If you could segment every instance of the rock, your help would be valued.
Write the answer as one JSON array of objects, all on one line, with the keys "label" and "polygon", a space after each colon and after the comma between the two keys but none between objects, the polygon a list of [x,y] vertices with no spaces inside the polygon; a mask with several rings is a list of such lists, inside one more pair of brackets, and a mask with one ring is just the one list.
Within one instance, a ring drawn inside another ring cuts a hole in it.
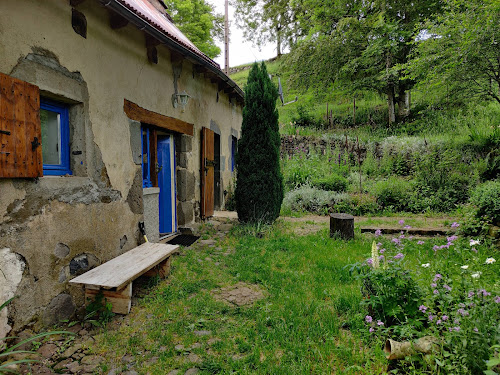
[{"label": "rock", "polygon": [[175,350],[181,352],[182,350],[183,352],[185,348],[184,345],[179,345],[181,344],[177,345],[174,347]]},{"label": "rock", "polygon": [[209,239],[205,240],[199,240],[199,243],[203,245],[209,246],[210,245],[215,245],[216,243],[216,241],[212,239]]},{"label": "rock", "polygon": [[200,356],[196,354],[192,353],[190,353],[187,357],[187,362],[198,364],[201,364],[203,362]]},{"label": "rock", "polygon": [[[36,334],[32,331],[27,329],[21,332],[17,335],[18,338],[14,341],[16,345],[17,344],[24,340],[28,339],[34,336]],[[32,341],[25,343],[18,347],[16,350],[28,351],[32,350]]]},{"label": "rock", "polygon": [[187,370],[184,374],[185,375],[194,375],[198,373],[199,371],[199,369],[197,368],[191,368]]},{"label": "rock", "polygon": [[129,371],[122,372],[121,375],[138,375],[138,372],[137,372],[133,370],[127,370]]},{"label": "rock", "polygon": [[166,375],[178,375],[180,372],[180,370],[176,369],[175,369],[171,371]]},{"label": "rock", "polygon": [[57,352],[58,348],[58,346],[54,344],[48,343],[50,344],[45,344],[40,347],[37,351],[42,357],[47,358],[53,357]]},{"label": "rock", "polygon": [[83,372],[86,373],[92,373],[98,368],[99,364],[91,364],[87,365],[84,365],[82,369]]},{"label": "rock", "polygon": [[194,334],[198,336],[204,336],[211,335],[212,333],[211,331],[205,330],[197,330],[193,332],[195,333]]},{"label": "rock", "polygon": [[101,357],[96,355],[89,355],[91,356],[86,356],[81,359],[81,364],[86,365],[92,365],[96,364],[97,365],[103,362],[104,360],[105,359]]},{"label": "rock", "polygon": [[215,220],[210,220],[206,223],[211,225],[213,225],[211,226],[217,227],[222,224],[220,223],[222,222]]},{"label": "rock", "polygon": [[69,255],[70,251],[69,247],[66,244],[62,243],[58,243],[55,247],[54,251],[54,255],[59,258],[61,259]]},{"label": "rock", "polygon": [[216,343],[221,341],[221,339],[217,338],[210,338],[207,342],[208,345],[212,345]]},{"label": "rock", "polygon": [[126,355],[122,357],[121,362],[127,364],[125,363],[130,363],[135,361],[134,357],[130,355]]},{"label": "rock", "polygon": [[494,238],[500,238],[500,227],[496,226],[490,226],[489,228],[488,235]]},{"label": "rock", "polygon": [[201,343],[195,343],[191,346],[191,350],[201,348],[202,344],[201,346]]},{"label": "rock", "polygon": [[77,344],[68,348],[62,353],[61,357],[64,358],[68,358],[72,356],[79,350],[83,347],[82,346],[81,344]]},{"label": "rock", "polygon": [[112,368],[107,374],[108,375],[115,375],[119,374],[120,371],[116,368]]},{"label": "rock", "polygon": [[73,360],[69,358],[67,358],[56,364],[54,367],[55,370],[59,370],[66,369],[69,364],[73,362]]},{"label": "rock", "polygon": [[71,332],[76,334],[77,333],[82,330],[82,328],[81,324],[78,323],[72,326],[67,328],[66,331]]},{"label": "rock", "polygon": [[231,224],[221,224],[218,228],[219,231],[226,232],[230,231],[233,227],[233,225]]},{"label": "rock", "polygon": [[53,298],[43,313],[43,324],[46,326],[54,325],[64,320],[69,320],[74,314],[76,310],[76,307],[71,296],[68,294],[62,293],[57,296]]},{"label": "rock", "polygon": [[71,362],[66,366],[69,372],[70,371],[72,373],[77,373],[82,370],[83,366],[82,366],[77,362]]}]

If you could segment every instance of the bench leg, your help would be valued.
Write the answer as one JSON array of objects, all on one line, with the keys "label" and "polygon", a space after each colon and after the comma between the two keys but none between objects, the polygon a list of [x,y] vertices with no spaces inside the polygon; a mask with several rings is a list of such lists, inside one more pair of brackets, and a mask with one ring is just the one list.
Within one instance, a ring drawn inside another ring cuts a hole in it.
[{"label": "bench leg", "polygon": [[131,307],[132,285],[131,281],[126,287],[119,291],[112,291],[101,289],[95,289],[86,287],[85,292],[85,299],[89,298],[94,299],[97,294],[102,291],[103,295],[106,300],[112,304],[112,312],[119,314],[129,314]]},{"label": "bench leg", "polygon": [[169,257],[163,261],[153,268],[147,271],[144,275],[150,277],[156,276],[157,274],[160,278],[164,278],[168,276],[170,272],[171,264],[171,257]]}]

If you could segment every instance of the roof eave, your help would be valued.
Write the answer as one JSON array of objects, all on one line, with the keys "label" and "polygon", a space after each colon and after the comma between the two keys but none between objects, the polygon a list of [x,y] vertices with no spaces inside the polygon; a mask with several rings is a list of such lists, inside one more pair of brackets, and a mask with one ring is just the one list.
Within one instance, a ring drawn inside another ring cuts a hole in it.
[{"label": "roof eave", "polygon": [[171,38],[165,33],[152,25],[117,0],[100,0],[103,5],[119,14],[141,30],[147,33],[169,48],[185,56],[192,61],[204,67],[213,73],[233,90],[238,96],[242,103],[244,100],[244,94],[240,87],[233,81],[221,70],[210,61],[208,57],[204,58],[190,49],[177,42]]}]

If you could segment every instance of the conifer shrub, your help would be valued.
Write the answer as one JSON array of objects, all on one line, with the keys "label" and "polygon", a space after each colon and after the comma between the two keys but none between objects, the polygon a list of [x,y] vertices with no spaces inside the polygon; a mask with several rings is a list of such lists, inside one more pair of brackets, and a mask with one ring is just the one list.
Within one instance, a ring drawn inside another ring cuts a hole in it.
[{"label": "conifer shrub", "polygon": [[238,151],[236,157],[236,165],[238,176],[235,193],[236,204],[239,220],[243,222],[256,223],[261,222],[272,223],[279,215],[282,201],[284,196],[283,179],[280,167],[280,140],[278,118],[278,111],[276,107],[276,101],[278,97],[278,91],[269,78],[265,64],[259,66],[256,62],[250,71],[245,89],[245,106],[243,110],[243,118],[241,134],[241,138],[238,143]]}]

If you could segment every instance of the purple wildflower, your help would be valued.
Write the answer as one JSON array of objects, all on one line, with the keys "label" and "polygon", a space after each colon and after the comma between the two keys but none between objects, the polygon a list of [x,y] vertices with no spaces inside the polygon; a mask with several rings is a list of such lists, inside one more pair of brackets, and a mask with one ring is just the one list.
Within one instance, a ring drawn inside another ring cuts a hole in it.
[{"label": "purple wildflower", "polygon": [[414,236],[412,235],[408,237],[409,240],[413,240]]},{"label": "purple wildflower", "polygon": [[437,286],[437,284],[436,283],[432,283],[430,284],[432,288],[436,288]]},{"label": "purple wildflower", "polygon": [[434,321],[432,320],[436,317],[435,316],[431,314],[430,313],[428,317],[429,321]]},{"label": "purple wildflower", "polygon": [[495,303],[499,304],[500,302],[500,296],[496,296],[494,300]]},{"label": "purple wildflower", "polygon": [[400,239],[404,239],[405,237],[404,233],[403,235],[402,233],[399,237]]},{"label": "purple wildflower", "polygon": [[378,237],[382,235],[382,231],[379,229],[378,228],[375,232],[375,236]]},{"label": "purple wildflower", "polygon": [[365,318],[366,323],[370,323],[374,320],[373,319],[370,315],[366,315]]},{"label": "purple wildflower", "polygon": [[471,252],[472,251],[476,253],[478,252],[476,248],[471,248]]},{"label": "purple wildflower", "polygon": [[453,326],[453,331],[454,329],[457,333],[458,332],[460,331],[460,327],[459,326],[455,326],[454,328]]},{"label": "purple wildflower", "polygon": [[381,250],[380,248],[379,253],[382,254],[387,250],[384,248],[382,249]]},{"label": "purple wildflower", "polygon": [[423,245],[425,242],[421,240],[420,240],[416,243],[419,245]]},{"label": "purple wildflower", "polygon": [[385,259],[384,255],[380,255],[379,258],[379,260],[384,260]]},{"label": "purple wildflower", "polygon": [[368,258],[366,261],[366,263],[370,266],[374,265],[373,264],[373,260],[372,258]]},{"label": "purple wildflower", "polygon": [[402,227],[405,223],[405,221],[403,220],[399,220],[399,223]]},{"label": "purple wildflower", "polygon": [[451,228],[457,228],[461,225],[459,223],[455,222],[454,222],[451,224]]},{"label": "purple wildflower", "polygon": [[442,322],[439,318],[436,322],[437,325],[441,324]]},{"label": "purple wildflower", "polygon": [[459,319],[454,319],[454,324],[459,325],[460,323]]},{"label": "purple wildflower", "polygon": [[383,245],[381,242],[379,242],[375,245],[379,248]]},{"label": "purple wildflower", "polygon": [[425,312],[427,309],[428,308],[424,305],[420,305],[419,307],[419,311],[424,312],[425,314]]},{"label": "purple wildflower", "polygon": [[405,256],[404,255],[403,253],[398,253],[398,254],[394,256],[394,259],[399,260],[397,259],[401,259]]},{"label": "purple wildflower", "polygon": [[452,289],[449,285],[445,284],[444,283],[443,288],[447,290],[447,291],[451,291]]},{"label": "purple wildflower", "polygon": [[438,245],[434,245],[433,248],[433,249],[436,253],[440,248]]},{"label": "purple wildflower", "polygon": [[470,314],[462,308],[461,308],[457,310],[457,314],[458,313],[463,316],[467,316]]},{"label": "purple wildflower", "polygon": [[377,323],[378,326],[384,326],[384,323],[382,321],[378,320]]},{"label": "purple wildflower", "polygon": [[444,321],[448,320],[449,317],[447,315],[443,315],[442,318],[443,322]]},{"label": "purple wildflower", "polygon": [[410,225],[406,225],[405,227],[404,225],[404,229],[408,230],[412,228]]},{"label": "purple wildflower", "polygon": [[392,241],[394,243],[397,245],[400,245],[401,243],[400,239],[396,238],[393,238]]},{"label": "purple wildflower", "polygon": [[468,298],[471,298],[476,294],[472,291],[470,291],[468,294]]},{"label": "purple wildflower", "polygon": [[433,292],[435,295],[439,294],[439,291],[436,289],[434,289]]},{"label": "purple wildflower", "polygon": [[455,235],[451,235],[453,236],[447,237],[447,241],[450,242],[452,242],[458,239],[459,238]]},{"label": "purple wildflower", "polygon": [[369,332],[371,333],[375,331],[376,330],[372,327],[370,327]]},{"label": "purple wildflower", "polygon": [[473,330],[475,331],[473,332],[478,332],[479,331],[477,327],[476,326]]},{"label": "purple wildflower", "polygon": [[438,273],[439,274],[435,274],[435,276],[433,280],[434,281],[436,282],[437,281],[442,278],[442,275]]}]

